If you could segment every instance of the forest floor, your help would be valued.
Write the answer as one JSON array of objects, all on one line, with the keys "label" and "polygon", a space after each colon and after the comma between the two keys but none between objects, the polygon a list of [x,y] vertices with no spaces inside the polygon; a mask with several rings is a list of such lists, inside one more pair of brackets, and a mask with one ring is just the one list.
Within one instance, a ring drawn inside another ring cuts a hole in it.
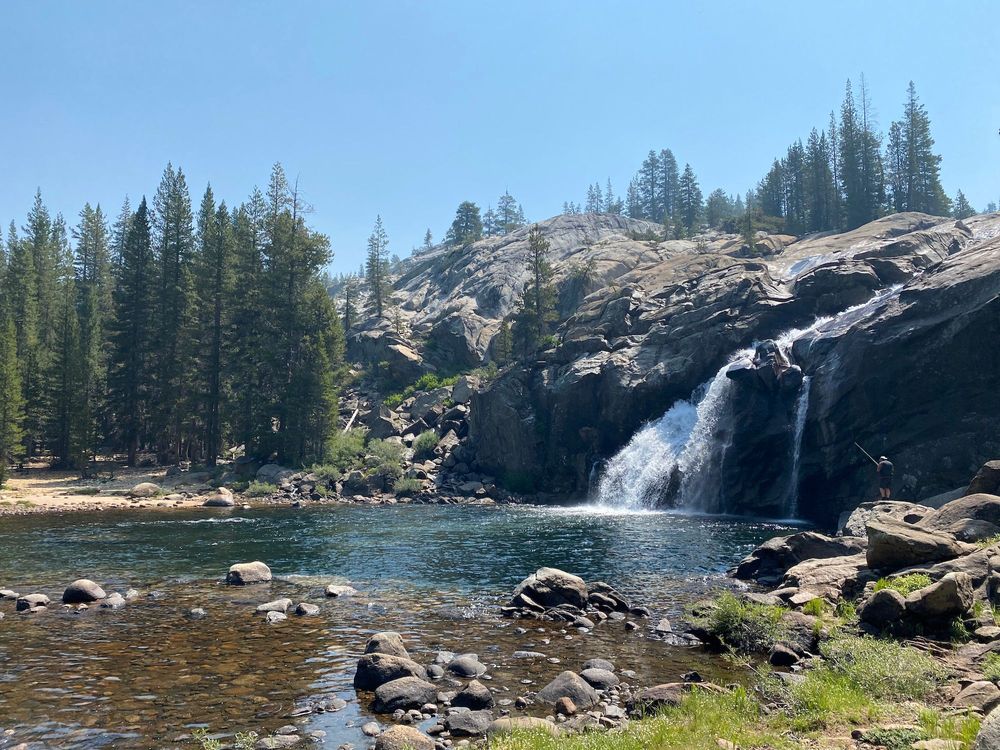
[{"label": "forest floor", "polygon": [[[128,508],[191,507],[201,505],[202,500],[192,492],[186,477],[166,478],[166,467],[136,468],[115,467],[111,472],[102,470],[100,478],[82,480],[78,471],[51,470],[45,463],[26,464],[24,471],[12,471],[0,494],[0,516],[42,512],[90,511]],[[126,495],[133,486],[149,481],[160,486],[166,492],[184,493],[183,498],[178,495],[143,498],[131,498]]]}]

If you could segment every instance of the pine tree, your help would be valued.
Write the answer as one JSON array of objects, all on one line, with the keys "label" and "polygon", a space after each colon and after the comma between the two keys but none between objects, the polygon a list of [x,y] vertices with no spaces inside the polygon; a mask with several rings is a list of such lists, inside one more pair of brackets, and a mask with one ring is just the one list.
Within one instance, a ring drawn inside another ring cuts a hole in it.
[{"label": "pine tree", "polygon": [[493,361],[499,366],[503,366],[511,362],[513,358],[514,348],[513,337],[511,327],[507,320],[503,320],[497,332],[490,343],[490,347]]},{"label": "pine tree", "polygon": [[23,440],[22,425],[24,417],[21,381],[17,358],[17,336],[14,322],[7,310],[0,303],[0,488],[2,488],[8,476],[10,466],[17,463],[23,454]]},{"label": "pine tree", "polygon": [[523,210],[510,193],[506,191],[498,200],[498,207],[496,211],[496,235],[505,235],[525,225],[525,219]]},{"label": "pine tree", "polygon": [[686,237],[692,235],[700,224],[703,211],[702,193],[691,166],[686,164],[680,179],[677,207],[680,221],[684,229]]},{"label": "pine tree", "polygon": [[553,272],[547,258],[549,244],[536,225],[531,228],[528,237],[528,262],[529,280],[525,286],[520,309],[516,315],[512,332],[515,349],[521,356],[529,356],[543,345],[556,319],[556,291],[552,282]]},{"label": "pine tree", "polygon": [[785,227],[787,232],[794,235],[804,234],[808,226],[807,205],[807,182],[805,173],[806,161],[805,149],[800,139],[789,147],[783,166],[785,197]]},{"label": "pine tree", "polygon": [[730,218],[734,215],[733,202],[723,189],[717,189],[711,192],[706,200],[705,213],[706,221],[709,226],[715,228],[719,227],[724,221]]},{"label": "pine tree", "polygon": [[584,212],[594,214],[601,213],[603,208],[603,198],[599,184],[595,183],[588,186]]},{"label": "pine tree", "polygon": [[125,247],[126,240],[131,220],[133,214],[128,196],[126,196],[118,216],[111,230],[110,251],[111,264],[113,272],[116,272],[120,266]]},{"label": "pine tree", "polygon": [[661,175],[660,184],[659,214],[650,218],[665,223],[677,214],[677,202],[679,198],[680,184],[680,175],[676,158],[670,149],[662,149],[659,155],[659,162]]},{"label": "pine tree", "polygon": [[885,162],[889,204],[892,211],[897,212],[905,211],[908,203],[908,163],[906,146],[904,142],[902,124],[894,121],[890,126],[885,156]]},{"label": "pine tree", "polygon": [[472,201],[463,201],[458,207],[453,221],[446,236],[446,243],[463,246],[480,240],[483,235],[483,224],[481,220],[479,207]]},{"label": "pine tree", "polygon": [[263,194],[256,187],[250,197],[235,213],[233,220],[233,290],[231,304],[231,323],[227,377],[232,397],[227,406],[235,445],[243,445],[246,455],[260,455],[261,448],[271,430],[269,403],[273,378],[269,377],[277,352],[262,341],[269,328],[267,320],[269,316],[265,269],[266,226],[268,211]]},{"label": "pine tree", "polygon": [[482,224],[483,222],[483,232],[484,236],[489,237],[496,236],[498,232],[498,219],[495,211],[494,211],[490,205],[487,210],[483,215]]},{"label": "pine tree", "polygon": [[85,464],[93,433],[88,413],[85,374],[85,362],[76,302],[77,297],[71,259],[67,250],[59,261],[58,295],[55,310],[55,345],[49,364],[46,383],[48,408],[46,429],[47,443],[52,453],[55,467],[81,468]]},{"label": "pine tree", "polygon": [[388,280],[388,258],[387,251],[388,239],[379,214],[372,232],[369,237],[368,242],[367,260],[365,265],[366,277],[372,311],[377,317],[382,317],[387,304],[390,291]]},{"label": "pine tree", "polygon": [[144,197],[129,223],[114,293],[115,316],[112,334],[112,362],[109,379],[121,441],[127,452],[128,466],[135,466],[138,453],[148,434],[148,414],[154,367],[154,340],[156,321],[156,302],[154,296],[157,281],[148,208]]},{"label": "pine tree", "polygon": [[357,322],[359,305],[358,301],[359,291],[359,284],[355,276],[348,276],[345,280],[342,287],[343,307],[343,321],[342,326],[346,334],[350,334]]},{"label": "pine tree", "polygon": [[424,250],[428,250],[432,248],[433,244],[432,239],[432,234],[430,228],[428,228],[425,233],[422,246]]},{"label": "pine tree", "polygon": [[976,212],[973,208],[962,191],[958,190],[953,203],[952,216],[957,219],[960,220],[973,216]]},{"label": "pine tree", "polygon": [[641,217],[651,221],[661,222],[665,220],[662,198],[661,181],[662,177],[660,161],[655,151],[650,150],[637,175],[638,200],[641,207]]},{"label": "pine tree", "polygon": [[905,151],[906,167],[906,198],[904,211],[918,211],[935,215],[948,215],[951,204],[940,183],[940,167],[941,157],[933,152],[934,141],[931,135],[929,117],[923,104],[919,102],[912,80],[908,88],[903,118],[900,124],[902,146]]},{"label": "pine tree", "polygon": [[186,457],[192,433],[185,425],[184,415],[192,411],[194,395],[189,387],[189,375],[193,368],[195,327],[192,299],[192,267],[194,248],[193,211],[184,173],[168,164],[164,172],[153,203],[152,221],[154,250],[158,264],[156,360],[154,427],[160,462],[173,462]]},{"label": "pine tree", "polygon": [[631,218],[638,219],[643,217],[642,202],[637,179],[633,178],[630,182],[626,193],[625,208],[625,214]]},{"label": "pine tree", "polygon": [[807,197],[808,231],[815,232],[833,229],[837,226],[837,205],[836,186],[829,160],[829,147],[825,133],[818,133],[814,127],[807,142],[805,158],[805,169],[807,184],[806,193]]}]

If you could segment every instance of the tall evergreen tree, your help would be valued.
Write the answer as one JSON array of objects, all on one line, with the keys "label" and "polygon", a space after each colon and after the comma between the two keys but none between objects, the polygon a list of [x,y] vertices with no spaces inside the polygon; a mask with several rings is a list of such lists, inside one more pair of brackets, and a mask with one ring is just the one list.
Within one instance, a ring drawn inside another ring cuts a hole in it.
[{"label": "tall evergreen tree", "polygon": [[21,381],[17,358],[17,337],[14,322],[5,306],[0,303],[0,488],[2,488],[8,476],[10,466],[18,462],[24,452],[22,426],[24,417]]},{"label": "tall evergreen tree", "polygon": [[433,238],[432,233],[430,228],[428,228],[425,233],[422,246],[423,250],[428,250],[432,248],[433,244]]},{"label": "tall evergreen tree", "polygon": [[468,201],[463,201],[456,210],[456,214],[446,236],[446,243],[464,246],[477,241],[483,237],[483,225],[481,220],[479,207],[474,202]]},{"label": "tall evergreen tree", "polygon": [[499,198],[496,213],[496,234],[501,235],[505,235],[525,225],[525,220],[524,213],[522,208],[508,191],[504,191],[506,192]]},{"label": "tall evergreen tree", "polygon": [[192,296],[192,268],[194,249],[193,215],[190,197],[183,172],[168,163],[153,201],[152,221],[154,250],[158,264],[156,360],[154,427],[160,459],[165,462],[186,458],[192,435],[185,425],[185,413],[191,413],[194,395],[191,391],[189,375],[193,368],[194,349],[191,345],[194,334]]},{"label": "tall evergreen tree", "polygon": [[661,182],[662,176],[659,158],[655,151],[650,150],[640,169],[637,179],[638,198],[641,209],[641,218],[661,222],[665,219],[663,212]]},{"label": "tall evergreen tree", "polygon": [[369,291],[369,297],[372,310],[377,317],[382,317],[388,304],[388,298],[391,291],[388,280],[388,239],[379,214],[369,238],[368,243],[367,258],[365,266],[365,276]]},{"label": "tall evergreen tree", "polygon": [[906,166],[906,195],[905,208],[900,210],[918,211],[935,215],[947,215],[950,209],[950,202],[940,183],[940,167],[941,157],[933,152],[934,141],[930,131],[930,121],[925,108],[917,96],[914,84],[910,81],[903,116],[900,126],[902,146],[905,152]]},{"label": "tall evergreen tree", "polygon": [[144,197],[129,223],[114,293],[115,313],[112,335],[112,363],[109,377],[118,429],[127,454],[128,465],[133,466],[148,434],[149,404],[153,382],[156,316],[155,294],[157,279],[147,203]]},{"label": "tall evergreen tree", "polygon": [[686,164],[680,179],[677,207],[678,215],[686,236],[693,234],[700,224],[703,213],[703,202],[702,193],[690,164]]},{"label": "tall evergreen tree", "polygon": [[828,231],[837,227],[837,190],[829,159],[830,148],[825,133],[819,133],[813,127],[806,146],[805,164],[808,223],[807,228],[810,232]]},{"label": "tall evergreen tree", "polygon": [[658,214],[651,216],[652,220],[664,223],[677,215],[680,190],[680,174],[676,158],[670,149],[662,149],[659,154],[660,177],[659,184],[660,196],[657,208]]},{"label": "tall evergreen tree", "polygon": [[957,219],[960,220],[973,216],[976,212],[973,208],[962,191],[958,190],[953,203],[952,216]]},{"label": "tall evergreen tree", "polygon": [[556,320],[556,291],[552,282],[553,272],[547,257],[549,245],[537,225],[530,229],[528,239],[528,260],[529,280],[525,286],[520,309],[516,315],[512,332],[515,350],[522,356],[528,356],[540,348],[551,331],[552,326]]}]

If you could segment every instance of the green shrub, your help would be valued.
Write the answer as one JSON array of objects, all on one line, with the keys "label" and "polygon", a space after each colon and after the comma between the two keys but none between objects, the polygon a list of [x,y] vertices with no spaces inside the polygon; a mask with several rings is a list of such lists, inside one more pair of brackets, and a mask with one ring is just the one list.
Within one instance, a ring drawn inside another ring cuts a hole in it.
[{"label": "green shrub", "polygon": [[340,479],[342,475],[342,471],[336,466],[332,464],[314,464],[311,469],[311,473],[315,475],[320,481],[327,482],[334,482]]},{"label": "green shrub", "polygon": [[802,608],[803,615],[804,614],[819,618],[823,617],[827,613],[828,607],[822,598],[814,598],[806,603]]},{"label": "green shrub", "polygon": [[893,727],[883,728],[879,727],[865,731],[862,735],[861,740],[870,745],[882,747],[888,750],[910,750],[915,743],[925,738],[924,733],[921,729],[906,727]]},{"label": "green shrub", "polygon": [[423,484],[420,479],[410,478],[401,478],[396,480],[393,486],[394,495],[403,496],[411,496],[417,494],[423,490]]},{"label": "green shrub", "polygon": [[370,475],[376,475],[388,480],[394,480],[402,477],[403,446],[399,444],[385,440],[371,440],[366,447],[365,466]]},{"label": "green shrub", "polygon": [[888,579],[884,578],[880,579],[876,584],[874,590],[877,591],[888,588],[895,590],[905,597],[906,596],[933,583],[932,579],[928,575],[920,573],[914,573]]},{"label": "green shrub", "polygon": [[335,469],[342,475],[359,466],[361,457],[364,453],[365,447],[366,430],[362,428],[354,428],[346,432],[340,431],[331,436],[327,444],[325,464]]},{"label": "green shrub", "polygon": [[74,493],[78,495],[93,496],[100,494],[100,488],[96,487],[84,487],[77,489]]},{"label": "green shrub", "polygon": [[273,484],[265,482],[260,482],[255,480],[250,482],[249,481],[245,494],[250,497],[263,497],[271,495],[277,491],[277,486]]},{"label": "green shrub", "polygon": [[949,624],[949,640],[954,643],[959,644],[968,643],[972,637],[972,633],[969,631],[961,617],[954,617]]},{"label": "green shrub", "polygon": [[707,613],[703,622],[704,627],[735,652],[741,654],[761,653],[768,651],[773,644],[782,637],[784,630],[781,625],[781,618],[785,610],[779,607],[744,600],[727,591],[719,596],[714,605]]},{"label": "green shrub", "polygon": [[857,612],[855,604],[848,600],[842,599],[837,602],[835,609],[835,615],[842,620],[846,622],[854,622],[857,618]]},{"label": "green shrub", "polygon": [[995,682],[1000,682],[1000,653],[994,652],[990,652],[986,657],[983,663],[982,670],[985,679]]},{"label": "green shrub", "polygon": [[864,724],[878,716],[878,710],[872,699],[850,676],[825,666],[805,671],[804,680],[787,688],[788,694],[787,702],[791,710],[791,723],[793,728],[799,731],[816,731],[844,721],[853,724]]},{"label": "green shrub", "polygon": [[981,723],[981,718],[972,712],[962,715],[943,715],[940,711],[929,709],[920,710],[918,720],[926,738],[936,738],[961,742],[965,748],[971,748],[978,734]]},{"label": "green shrub", "polygon": [[428,430],[419,434],[414,441],[412,446],[415,458],[424,458],[432,456],[438,444],[439,440],[437,433],[432,430]]},{"label": "green shrub", "polygon": [[977,542],[977,545],[981,548],[985,549],[991,547],[995,545],[1000,544],[1000,534],[997,534]]}]

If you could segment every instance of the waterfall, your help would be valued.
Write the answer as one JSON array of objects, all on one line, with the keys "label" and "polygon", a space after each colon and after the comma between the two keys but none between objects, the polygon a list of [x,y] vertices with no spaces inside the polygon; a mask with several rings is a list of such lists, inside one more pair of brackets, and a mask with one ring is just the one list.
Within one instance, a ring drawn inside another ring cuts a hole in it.
[{"label": "waterfall", "polygon": [[[649,509],[666,504],[701,512],[718,512],[722,462],[733,435],[731,392],[733,384],[726,374],[733,363],[752,358],[754,346],[734,353],[709,381],[696,389],[689,399],[677,401],[658,419],[642,427],[618,453],[607,461],[604,472],[597,483],[596,504],[623,510]],[[866,302],[847,309],[836,315],[818,318],[807,327],[787,330],[774,340],[783,351],[789,351],[794,341],[809,335],[853,324],[865,314],[899,291],[901,284],[881,291]],[[809,378],[804,378],[796,405],[793,450],[787,508],[791,518],[797,513],[798,474],[801,457],[801,441],[808,412]]]},{"label": "waterfall", "polygon": [[789,500],[786,506],[788,510],[788,518],[798,518],[798,501],[802,440],[808,412],[810,389],[810,376],[804,376],[796,406],[793,446],[792,468],[788,494]]}]

